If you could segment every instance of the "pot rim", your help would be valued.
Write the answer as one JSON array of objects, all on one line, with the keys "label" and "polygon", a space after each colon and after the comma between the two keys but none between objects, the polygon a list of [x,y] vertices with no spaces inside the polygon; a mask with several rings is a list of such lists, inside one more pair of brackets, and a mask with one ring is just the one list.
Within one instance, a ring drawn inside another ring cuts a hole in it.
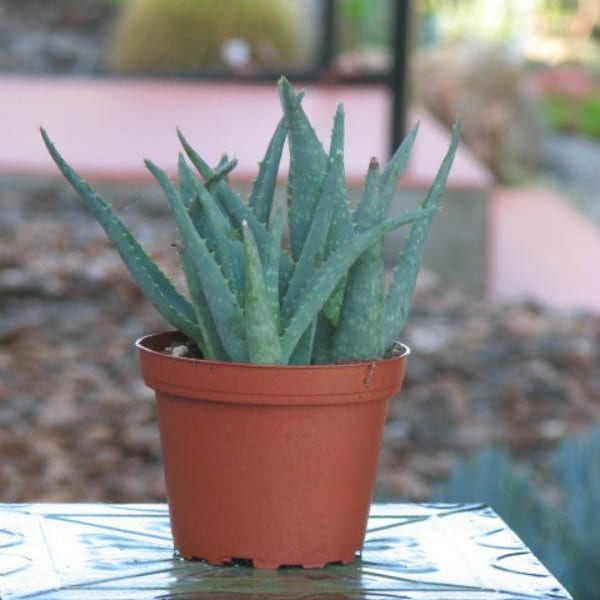
[{"label": "pot rim", "polygon": [[140,338],[136,343],[140,356],[142,375],[146,384],[156,391],[175,397],[199,400],[254,405],[299,406],[344,404],[389,399],[400,389],[408,352],[407,346],[401,356],[362,362],[326,365],[257,365],[172,356],[161,351],[172,341],[184,338],[180,332],[169,331]]},{"label": "pot rim", "polygon": [[385,361],[393,361],[406,359],[411,353],[410,347],[403,343],[398,341],[394,342],[398,347],[402,349],[401,353],[390,357],[385,357],[349,362],[334,363],[314,365],[310,364],[295,365],[265,364],[244,363],[229,361],[222,361],[198,358],[170,355],[161,350],[157,350],[152,348],[147,345],[148,341],[162,337],[176,336],[184,339],[188,339],[184,334],[177,330],[166,330],[156,332],[142,336],[135,341],[135,347],[140,351],[154,355],[168,358],[177,361],[182,361],[190,363],[195,363],[199,361],[207,365],[217,365],[221,366],[228,365],[234,366],[237,368],[244,368],[262,370],[268,369],[299,370],[306,369],[323,371],[324,370],[346,368],[355,368],[360,365],[370,365],[374,363]]}]

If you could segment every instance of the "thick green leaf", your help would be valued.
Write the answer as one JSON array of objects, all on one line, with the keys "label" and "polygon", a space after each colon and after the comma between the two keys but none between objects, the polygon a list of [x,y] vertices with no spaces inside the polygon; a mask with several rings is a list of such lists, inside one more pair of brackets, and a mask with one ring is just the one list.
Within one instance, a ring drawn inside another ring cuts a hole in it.
[{"label": "thick green leaf", "polygon": [[304,292],[297,303],[298,309],[292,316],[282,338],[282,351],[284,361],[288,360],[301,337],[323,306],[342,277],[359,256],[372,244],[387,233],[418,219],[426,218],[433,211],[421,210],[390,219],[354,236],[352,240],[344,247],[339,249],[329,257],[306,285]]},{"label": "thick green leaf", "polygon": [[290,155],[287,198],[288,206],[288,223],[291,249],[294,260],[298,260],[307,237],[322,185],[326,175],[329,160],[289,82],[283,76],[279,81],[279,93],[288,129],[288,140]]},{"label": "thick green leaf", "polygon": [[346,289],[333,341],[332,362],[340,362],[348,359],[363,360],[383,355],[383,351],[380,333],[384,302],[384,277],[383,240],[379,240],[364,252],[351,267],[346,282]]},{"label": "thick green leaf", "polygon": [[[265,254],[268,250],[270,239],[269,233],[265,227],[256,217],[235,191],[223,180],[218,180],[212,189],[208,188],[240,232],[244,219],[248,224],[258,247],[261,260],[265,261]],[[214,172],[208,165],[195,151],[186,140],[182,133],[178,130],[178,136],[187,155],[194,166],[205,179],[213,178]],[[284,289],[293,269],[290,259],[285,253],[280,253],[280,262],[281,284]]]},{"label": "thick green leaf", "polygon": [[264,272],[265,284],[267,295],[267,300],[272,312],[275,321],[279,332],[280,328],[280,288],[279,284],[280,278],[280,264],[281,242],[283,223],[283,214],[280,207],[276,213],[272,223],[270,232],[271,242],[264,266]]},{"label": "thick green leaf", "polygon": [[220,206],[206,188],[198,179],[180,155],[179,164],[179,177],[181,194],[191,219],[202,238],[206,240],[209,250],[214,253],[217,260],[236,294],[239,304],[243,307],[244,271],[244,252],[242,243],[238,232],[221,210]]},{"label": "thick green leaf", "polygon": [[[376,160],[372,159],[367,176],[363,197],[353,216],[355,226],[359,231],[385,219],[388,214],[392,200],[398,186],[399,181],[406,168],[408,161],[418,130],[418,123],[406,136],[381,174],[378,176],[378,169]],[[377,189],[375,194],[373,188],[376,184]]]},{"label": "thick green leaf", "polygon": [[[343,176],[343,152],[338,152],[330,163],[315,211],[314,217],[299,258],[288,287],[282,309],[282,320],[285,325],[297,308],[297,301],[306,284],[322,263],[325,257],[329,232],[336,205],[331,199],[335,197],[339,189],[340,180]],[[290,359],[291,364],[310,364],[318,321],[315,317],[301,338]]]},{"label": "thick green leaf", "polygon": [[268,242],[268,233],[263,224],[259,222],[253,213],[239,196],[223,178],[217,178],[216,173],[199,155],[191,146],[181,132],[178,129],[178,136],[187,155],[194,166],[200,173],[207,183],[207,188],[218,201],[223,209],[233,221],[240,232],[243,220],[247,222],[257,243],[262,258],[265,246]]},{"label": "thick green leaf", "polygon": [[320,266],[324,259],[327,239],[335,205],[330,199],[335,195],[343,165],[343,157],[340,151],[330,164],[325,181],[322,187],[311,225],[292,277],[283,303],[282,312],[283,324],[287,323],[291,314],[297,310],[299,298],[305,285]]},{"label": "thick green leaf", "polygon": [[[351,358],[361,360],[383,355],[385,348],[381,332],[384,313],[384,257],[383,238],[367,249],[350,269],[347,281],[347,288],[333,343],[332,360],[338,362]],[[357,230],[363,230],[380,222],[386,217],[400,178],[405,169],[418,129],[417,125],[406,137],[380,176],[377,161],[371,162],[367,176],[363,198],[354,216]]]},{"label": "thick green leaf", "polygon": [[[194,177],[192,183],[195,193],[192,203],[192,205],[188,211],[190,213],[195,203],[199,203],[205,218],[205,228],[206,233],[204,237],[210,250],[215,253],[215,258],[221,267],[224,275],[230,282],[234,282],[234,277],[232,263],[229,250],[230,244],[230,240],[235,238],[238,231],[234,230],[228,219],[224,216],[214,198],[206,188],[198,179]],[[180,170],[185,168],[186,164],[182,154],[179,158]],[[237,289],[238,294],[238,298],[243,295]]]},{"label": "thick green leaf", "polygon": [[245,316],[249,361],[254,364],[282,364],[282,359],[278,327],[272,311],[257,247],[249,228],[244,221],[243,226],[243,237],[246,263],[245,300]]},{"label": "thick green leaf", "polygon": [[383,345],[386,349],[391,346],[401,332],[409,310],[431,221],[438,208],[456,151],[458,145],[460,132],[460,126],[457,121],[453,128],[450,145],[437,174],[420,209],[429,212],[428,216],[415,222],[412,226],[399,257],[399,261],[393,273],[389,291],[386,301],[384,318],[382,322],[382,331]]},{"label": "thick green leaf", "polygon": [[329,320],[325,316],[323,310],[318,315],[317,325],[314,337],[312,354],[311,359],[312,364],[332,364],[332,342],[335,329]]},{"label": "thick green leaf", "polygon": [[196,185],[197,177],[185,161],[180,159],[178,162],[178,173],[180,192],[182,198],[194,225],[201,236],[205,239],[210,239],[210,232],[208,229],[208,222],[201,205],[197,200],[197,189]]},{"label": "thick green leaf", "polygon": [[201,283],[194,267],[188,255],[184,252],[180,252],[180,259],[182,268],[190,296],[193,300],[192,304],[197,317],[198,325],[202,333],[201,345],[197,342],[202,352],[203,357],[209,360],[230,361],[231,359],[224,348],[219,335],[207,301],[201,287]]},{"label": "thick green leaf", "polygon": [[[200,194],[206,195],[208,193],[184,159],[183,155],[180,154],[178,160],[178,173],[180,188],[180,194],[186,208],[195,226],[199,233],[207,242],[209,249],[214,252],[219,252],[216,234],[212,222],[216,218],[213,211],[212,219],[207,213],[205,207],[207,203],[212,205],[214,203],[203,198],[203,201],[200,200]],[[219,213],[223,220],[227,220],[225,219],[219,209]],[[221,219],[218,220],[219,226],[222,227]]]},{"label": "thick green leaf", "polygon": [[[268,225],[271,213],[281,158],[285,141],[287,134],[287,124],[284,116],[278,124],[270,141],[267,150],[263,159],[259,164],[259,172],[254,184],[248,200],[248,205],[259,221],[265,225]],[[297,95],[298,102],[302,100],[305,92],[302,92]]]},{"label": "thick green leaf", "polygon": [[178,160],[178,175],[180,191],[180,194],[186,208],[189,212],[191,206],[197,195],[197,192],[194,183],[195,175],[185,161],[180,153],[179,155]]},{"label": "thick green leaf", "polygon": [[238,163],[237,159],[229,159],[226,155],[222,155],[221,159],[217,168],[212,175],[207,178],[205,182],[206,188],[217,184],[218,182],[223,181],[227,184],[227,179],[230,172],[236,167]]},{"label": "thick green leaf", "polygon": [[248,362],[244,316],[235,296],[214,257],[210,252],[204,239],[201,238],[193,224],[185,207],[176,189],[165,173],[150,161],[146,161],[146,165],[158,181],[166,195],[182,238],[183,246],[180,251],[188,257],[195,270],[203,292],[209,307],[222,343],[231,360],[235,362]]},{"label": "thick green leaf", "polygon": [[408,162],[419,128],[419,122],[408,133],[382,172],[380,178],[379,202],[383,204],[380,209],[380,214],[387,215],[389,211],[390,205],[399,182],[406,169]]},{"label": "thick green leaf", "polygon": [[177,329],[198,343],[201,348],[204,344],[193,307],[175,288],[170,281],[147,254],[137,240],[111,208],[64,160],[48,136],[45,130],[41,129],[42,137],[51,156],[65,177],[84,201],[115,246],[133,278],[145,296],[163,317]]},{"label": "thick green leaf", "polygon": [[[348,202],[344,168],[342,167],[338,175],[338,182],[332,194],[334,209],[326,247],[326,256],[328,256],[347,243],[353,234],[353,227],[351,210]],[[340,104],[335,115],[330,147],[330,160],[339,152],[344,153],[344,114],[343,105]],[[323,308],[323,312],[333,325],[337,325],[341,304],[343,299],[346,280],[345,276],[339,283]]]},{"label": "thick green leaf", "polygon": [[316,330],[318,319],[315,317],[298,342],[288,360],[288,364],[293,365],[303,365],[310,364],[312,360]]},{"label": "thick green leaf", "polygon": [[287,134],[287,123],[282,117],[271,139],[264,158],[260,163],[258,176],[254,184],[248,200],[248,205],[258,220],[266,226],[270,218],[281,158],[285,141]]},{"label": "thick green leaf", "polygon": [[342,154],[341,167],[337,172],[337,184],[332,194],[334,209],[331,225],[327,242],[327,250],[326,255],[330,254],[346,243],[353,233],[352,215],[348,201],[345,178],[344,159],[344,114],[343,105],[340,104],[335,115],[330,148],[329,158],[330,162],[336,159],[336,156]]},{"label": "thick green leaf", "polygon": [[[330,351],[331,362],[340,362],[352,357],[360,360],[382,355],[380,332],[384,298],[384,245],[382,237],[365,251],[350,268],[346,282],[345,292]],[[355,225],[358,231],[362,231],[380,222],[383,218],[383,203],[379,201],[380,181],[379,162],[373,157],[369,165],[364,188],[362,201],[354,215]]]},{"label": "thick green leaf", "polygon": [[343,104],[338,104],[334,118],[334,121],[331,135],[329,153],[330,159],[340,152],[343,153],[345,144],[345,131],[344,127],[345,117]]}]

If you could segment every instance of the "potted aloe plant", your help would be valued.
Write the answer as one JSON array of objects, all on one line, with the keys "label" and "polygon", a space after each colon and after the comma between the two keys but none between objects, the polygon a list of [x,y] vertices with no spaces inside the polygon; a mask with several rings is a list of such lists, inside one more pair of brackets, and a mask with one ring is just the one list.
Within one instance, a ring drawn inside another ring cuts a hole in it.
[{"label": "potted aloe plant", "polygon": [[[362,547],[389,398],[400,390],[408,349],[396,341],[407,315],[429,226],[443,191],[458,142],[458,125],[454,128],[450,147],[435,179],[418,210],[393,218],[386,217],[417,132],[413,128],[383,171],[374,158],[369,165],[361,202],[352,210],[347,200],[343,164],[344,114],[341,105],[336,113],[329,150],[323,148],[287,79],[281,78],[278,85],[284,114],[273,135],[248,200],[243,201],[227,182],[236,162],[224,159],[213,170],[178,133],[187,157],[179,156],[178,186],[150,160],[145,162],[165,193],[181,237],[178,250],[189,293],[182,295],[149,257],[117,215],[62,158],[43,129],[42,134],[52,158],[104,228],[143,293],[176,330],[142,337],[137,343],[144,381],[155,390],[168,500],[175,547],[184,558],[202,558],[215,565],[238,559],[251,560],[255,567],[275,568],[281,565],[321,566],[329,562],[351,562]],[[384,283],[383,240],[385,234],[405,225],[410,226],[399,260],[387,288]],[[283,208],[272,205],[281,155],[287,137],[290,158],[285,209],[289,234],[289,250],[282,242]]]}]

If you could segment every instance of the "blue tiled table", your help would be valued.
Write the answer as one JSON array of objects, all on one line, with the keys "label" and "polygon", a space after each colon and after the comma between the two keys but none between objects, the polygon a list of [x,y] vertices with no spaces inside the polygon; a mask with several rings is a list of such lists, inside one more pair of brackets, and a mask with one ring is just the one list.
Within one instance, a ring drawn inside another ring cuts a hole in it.
[{"label": "blue tiled table", "polygon": [[199,600],[207,598],[299,599],[303,598],[439,600],[487,600],[570,599],[569,595],[496,514],[485,505],[448,505],[376,504],[372,506],[365,548],[354,564],[346,566],[332,565],[321,570],[283,569],[275,571],[261,571],[242,566],[213,567],[200,561],[188,562],[174,556],[166,506],[161,504],[137,505],[73,504],[0,504],[0,599],[5,600],[27,599],[46,600]]}]

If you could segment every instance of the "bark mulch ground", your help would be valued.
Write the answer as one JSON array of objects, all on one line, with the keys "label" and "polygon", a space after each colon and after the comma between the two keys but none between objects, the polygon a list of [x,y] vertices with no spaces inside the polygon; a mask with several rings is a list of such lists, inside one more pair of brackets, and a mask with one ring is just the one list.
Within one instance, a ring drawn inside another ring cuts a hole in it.
[{"label": "bark mulch ground", "polygon": [[[138,336],[167,326],[141,296],[104,234],[76,197],[59,183],[16,187],[0,186],[0,457],[0,501],[157,501],[165,499],[153,397],[140,380],[133,342]],[[412,347],[404,389],[392,402],[379,471],[378,492],[388,496],[427,499],[432,482],[444,477],[456,460],[490,443],[503,445],[543,469],[553,448],[564,436],[587,429],[600,415],[600,318],[595,315],[554,312],[529,303],[498,305],[470,298],[431,275],[423,273],[403,340]],[[165,203],[156,193],[114,189],[109,196],[149,250],[177,280],[177,254],[171,243],[176,240]]]}]

